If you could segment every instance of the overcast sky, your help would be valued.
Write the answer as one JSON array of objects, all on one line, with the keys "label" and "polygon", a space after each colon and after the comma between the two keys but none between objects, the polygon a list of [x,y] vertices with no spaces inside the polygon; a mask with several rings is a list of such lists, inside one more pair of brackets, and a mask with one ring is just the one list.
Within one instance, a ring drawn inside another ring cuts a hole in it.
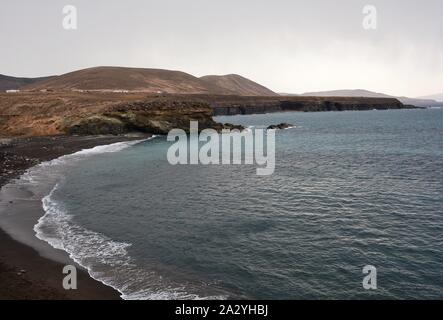
[{"label": "overcast sky", "polygon": [[[304,0],[186,0],[37,0],[2,0],[0,10],[0,74],[31,77],[65,73],[77,69],[102,65],[112,65],[180,70],[196,75],[238,73],[262,84],[277,92],[296,93],[325,90],[361,88],[396,95],[418,96],[443,92],[443,0],[334,0]],[[78,29],[69,31],[62,28],[63,7],[69,4],[78,8]],[[364,16],[362,12],[364,5],[376,5],[378,17],[376,30],[365,30],[362,25]]]}]

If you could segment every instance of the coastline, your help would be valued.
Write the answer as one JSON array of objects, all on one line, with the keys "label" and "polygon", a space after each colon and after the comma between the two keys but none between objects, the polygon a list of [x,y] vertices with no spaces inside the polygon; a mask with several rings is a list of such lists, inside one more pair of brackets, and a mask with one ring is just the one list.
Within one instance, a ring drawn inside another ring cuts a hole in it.
[{"label": "coastline", "polygon": [[[63,290],[62,281],[65,276],[62,272],[63,267],[68,263],[78,266],[68,256],[65,252],[53,248],[33,235],[34,241],[41,241],[42,246],[50,247],[52,252],[50,257],[43,255],[37,250],[17,240],[10,233],[0,228],[0,284],[0,299],[71,299],[90,300],[101,299],[108,300],[121,299],[118,291],[94,279],[82,268],[78,267],[78,290]],[[0,186],[2,190],[12,180],[18,178],[28,169],[42,162],[53,160],[62,156],[98,146],[120,142],[144,139],[151,135],[137,135],[107,136],[65,136],[0,139]],[[7,205],[8,213],[24,215],[42,216],[44,212],[40,201],[29,201],[23,206],[24,201],[14,200],[14,196],[10,199],[0,199],[2,205]]]}]

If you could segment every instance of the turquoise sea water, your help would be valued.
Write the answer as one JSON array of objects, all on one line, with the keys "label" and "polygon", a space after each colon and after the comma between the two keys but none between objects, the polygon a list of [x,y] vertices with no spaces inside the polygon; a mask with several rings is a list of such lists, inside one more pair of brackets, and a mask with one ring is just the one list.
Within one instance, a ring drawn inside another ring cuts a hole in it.
[{"label": "turquoise sea water", "polygon": [[[111,153],[95,153],[71,165],[61,175],[56,188],[42,201],[47,212],[36,227],[39,236],[57,247],[67,251],[96,278],[120,290],[126,299],[227,298],[288,299],[443,298],[443,110],[386,111],[311,113],[289,113],[225,117],[217,117],[218,121],[254,126],[260,126],[285,122],[295,124],[295,128],[276,132],[276,169],[272,176],[257,176],[254,165],[170,165],[165,158],[170,143],[160,137]],[[378,289],[369,291],[362,288],[362,269],[366,264],[377,267]]]}]

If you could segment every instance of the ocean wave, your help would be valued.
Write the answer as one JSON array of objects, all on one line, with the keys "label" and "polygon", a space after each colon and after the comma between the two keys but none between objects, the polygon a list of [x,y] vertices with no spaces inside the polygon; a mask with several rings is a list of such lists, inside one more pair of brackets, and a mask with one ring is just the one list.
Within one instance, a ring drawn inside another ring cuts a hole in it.
[{"label": "ocean wave", "polygon": [[[73,165],[82,160],[90,156],[99,154],[117,152],[134,145],[154,138],[157,136],[152,136],[152,138],[130,141],[119,142],[107,145],[97,146],[92,148],[86,149],[51,160],[43,162],[27,170],[17,181],[17,183],[22,183],[35,186],[45,184],[53,186],[62,175],[62,172],[67,165]],[[50,166],[51,170],[47,170]]]},{"label": "ocean wave", "polygon": [[[197,295],[187,293],[185,288],[169,287],[161,277],[155,273],[138,267],[126,250],[132,245],[128,243],[115,241],[104,235],[84,228],[75,223],[72,215],[68,214],[62,203],[55,201],[53,197],[58,188],[58,183],[48,196],[42,199],[45,215],[40,218],[34,228],[37,238],[47,242],[53,247],[67,252],[70,258],[87,270],[91,277],[119,291],[123,299],[131,300],[146,299],[203,299]],[[218,297],[206,297],[213,299]]]},{"label": "ocean wave", "polygon": [[92,155],[119,151],[146,140],[137,140],[137,141],[114,143],[114,144],[87,149],[43,163],[29,170],[22,177],[27,183],[36,184],[52,181],[53,188],[48,194],[42,198],[42,205],[45,213],[38,221],[34,228],[37,238],[46,242],[55,248],[67,252],[70,258],[79,265],[86,269],[91,277],[111,287],[120,292],[122,298],[126,300],[148,300],[153,299],[157,300],[204,299],[224,299],[224,296],[215,296],[201,297],[187,292],[186,288],[171,284],[156,273],[139,267],[129,254],[127,249],[131,247],[131,243],[116,241],[102,234],[84,228],[76,223],[73,215],[69,214],[62,202],[55,199],[61,183],[66,166]]}]

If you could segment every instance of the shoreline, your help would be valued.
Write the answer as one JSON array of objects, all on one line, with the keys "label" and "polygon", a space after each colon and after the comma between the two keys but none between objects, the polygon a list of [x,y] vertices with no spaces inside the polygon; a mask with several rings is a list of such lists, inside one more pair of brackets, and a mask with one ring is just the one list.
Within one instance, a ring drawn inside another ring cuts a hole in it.
[{"label": "shoreline", "polygon": [[[0,284],[0,300],[17,299],[43,300],[48,299],[110,300],[121,299],[120,292],[90,277],[87,271],[71,260],[66,252],[54,248],[44,241],[40,240],[33,233],[31,239],[46,249],[50,248],[50,255],[43,254],[32,246],[26,245],[26,241],[16,240],[19,236],[10,234],[11,230],[6,231],[0,228]],[[25,219],[28,215],[41,217],[44,213],[40,200],[19,199],[19,194],[15,200],[13,191],[12,197],[5,200],[4,195],[6,187],[11,181],[18,178],[28,169],[40,163],[51,160],[86,149],[119,142],[138,140],[150,137],[150,135],[138,135],[108,136],[64,136],[0,139],[0,161],[1,165],[0,178],[0,185],[2,193],[0,204],[5,207],[8,215],[20,214],[20,218]],[[63,290],[62,281],[66,275],[62,273],[62,269],[68,263],[77,266],[78,290]],[[30,221],[35,225],[38,221]]]}]

